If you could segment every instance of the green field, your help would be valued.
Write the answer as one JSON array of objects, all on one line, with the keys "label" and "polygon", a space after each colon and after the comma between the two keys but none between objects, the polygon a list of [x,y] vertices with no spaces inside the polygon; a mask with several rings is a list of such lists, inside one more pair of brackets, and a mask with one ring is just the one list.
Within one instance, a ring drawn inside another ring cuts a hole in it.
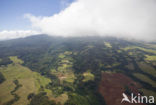
[{"label": "green field", "polygon": [[90,72],[85,72],[83,73],[84,79],[81,81],[86,82],[90,80],[94,80],[94,75]]},{"label": "green field", "polygon": [[9,56],[10,60],[12,60],[14,64],[20,64],[24,63],[20,58],[19,60],[17,56],[10,56],[10,58]]},{"label": "green field", "polygon": [[111,44],[108,42],[104,42],[105,46],[109,48],[112,48]]},{"label": "green field", "polygon": [[156,62],[155,58],[156,54],[156,43],[148,43],[144,42],[127,40],[118,38],[108,37],[76,37],[70,38],[58,37],[54,37],[43,35],[37,35],[10,41],[0,41],[0,105],[121,105],[121,96],[124,91],[127,94],[132,93],[136,94],[139,93],[146,96],[155,95],[156,84],[155,80],[156,76]]},{"label": "green field", "polygon": [[143,71],[155,77],[156,77],[156,69],[155,69],[149,65],[143,62],[139,62],[138,64],[142,71]]},{"label": "green field", "polygon": [[135,70],[134,67],[135,66],[131,63],[130,62],[127,66],[126,64],[126,68],[128,68],[130,70]]},{"label": "green field", "polygon": [[128,46],[130,47],[121,48],[126,51],[134,49],[138,49],[146,52],[156,54],[156,50],[143,48],[144,47],[132,46]]},{"label": "green field", "polygon": [[156,61],[156,55],[151,56],[147,55],[144,56],[146,57],[145,60],[150,61]]},{"label": "green field", "polygon": [[[28,68],[21,65],[22,62],[23,64],[23,61],[13,56],[9,58],[13,61],[13,64],[10,64],[6,67],[0,67],[0,72],[2,72],[2,73],[6,79],[7,80],[0,84],[0,103],[1,105],[7,102],[12,99],[13,99],[13,97],[10,93],[15,87],[14,83],[12,82],[17,79],[22,86],[15,92],[20,98],[18,101],[13,104],[14,105],[26,105],[30,102],[27,100],[27,96],[31,93],[38,93],[40,91],[40,87],[43,86],[45,88],[46,85],[51,82],[51,80],[47,78],[42,76],[38,73],[37,72],[33,72]],[[51,91],[47,89],[44,90],[48,92],[50,92]]]},{"label": "green field", "polygon": [[66,92],[64,93],[59,96],[55,98],[51,98],[53,101],[54,99],[56,103],[60,103],[61,105],[65,105],[64,104],[68,99],[68,94]]},{"label": "green field", "polygon": [[60,59],[60,62],[57,63],[60,64],[56,69],[57,70],[53,69],[51,70],[51,74],[55,75],[55,77],[56,75],[62,84],[64,82],[62,81],[70,82],[68,83],[73,83],[76,77],[75,76],[72,69],[71,70],[72,64],[73,63],[69,60],[73,59],[67,56],[72,54],[72,52],[66,51],[63,53],[59,54],[58,58]]},{"label": "green field", "polygon": [[140,73],[134,73],[133,75],[137,78],[145,82],[150,84],[154,87],[156,87],[156,82],[152,80],[146,76]]}]

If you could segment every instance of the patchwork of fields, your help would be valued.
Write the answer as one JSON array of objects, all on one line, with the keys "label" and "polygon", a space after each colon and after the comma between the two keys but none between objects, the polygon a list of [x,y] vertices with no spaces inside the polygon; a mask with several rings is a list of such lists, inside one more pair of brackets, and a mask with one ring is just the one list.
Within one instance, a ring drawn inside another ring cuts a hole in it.
[{"label": "patchwork of fields", "polygon": [[[123,98],[122,93],[125,93],[129,98],[131,93],[143,95],[148,96],[152,95],[152,96],[156,97],[156,53],[156,44],[152,43],[146,43],[109,38],[90,38],[88,41],[88,38],[66,39],[54,38],[46,37],[46,38],[39,36],[39,39],[33,39],[37,42],[32,41],[31,38],[26,39],[22,45],[20,44],[24,41],[7,42],[8,46],[0,42],[0,105],[131,105],[125,102],[121,104],[121,99]],[[41,39],[45,39],[42,41],[48,43],[42,43]],[[31,43],[25,43],[31,41]]]}]

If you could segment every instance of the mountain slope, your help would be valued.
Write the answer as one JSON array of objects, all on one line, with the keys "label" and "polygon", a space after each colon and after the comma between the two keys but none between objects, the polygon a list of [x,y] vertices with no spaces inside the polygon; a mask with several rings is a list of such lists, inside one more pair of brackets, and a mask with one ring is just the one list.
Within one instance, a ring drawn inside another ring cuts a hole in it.
[{"label": "mountain slope", "polygon": [[[136,94],[140,93],[143,95],[152,95],[156,96],[155,89],[156,91],[156,58],[156,44],[152,43],[139,42],[135,41],[130,41],[108,37],[78,37],[72,38],[52,37],[44,35],[37,36],[33,36],[21,39],[17,39],[5,41],[0,41],[0,66],[1,70],[0,72],[3,76],[2,81],[0,84],[0,89],[8,79],[4,72],[7,67],[15,63],[9,58],[12,56],[17,56],[17,60],[18,59],[24,62],[19,65],[26,67],[32,71],[30,72],[40,73],[41,78],[46,78],[50,81],[42,86],[42,80],[39,80],[39,92],[34,92],[28,95],[27,94],[28,99],[26,99],[30,105],[51,105],[55,104],[62,105],[115,105],[113,104],[121,105],[122,93],[124,92],[129,95],[132,92]],[[17,101],[6,105],[15,105],[22,99],[22,95]],[[19,81],[19,85],[24,83],[15,76],[15,79]],[[12,69],[14,73],[17,70]],[[3,90],[5,91],[9,94],[8,90]],[[35,80],[30,81],[35,83]],[[22,90],[22,87],[18,88]],[[13,88],[10,89],[12,92]]]}]

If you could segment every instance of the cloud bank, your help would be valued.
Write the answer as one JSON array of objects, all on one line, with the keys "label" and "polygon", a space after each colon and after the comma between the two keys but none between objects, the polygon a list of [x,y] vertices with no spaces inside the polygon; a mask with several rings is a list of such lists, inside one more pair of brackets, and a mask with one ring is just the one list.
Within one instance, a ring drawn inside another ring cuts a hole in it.
[{"label": "cloud bank", "polygon": [[48,16],[42,17],[36,17],[30,14],[26,14],[25,16],[31,21],[32,25],[32,27],[37,29],[44,33],[51,35],[60,36],[91,36],[95,35],[104,36],[112,36],[126,38],[132,38],[140,40],[156,40],[156,0],[76,0],[76,1],[72,3],[66,8],[59,13],[52,16],[46,17]]},{"label": "cloud bank", "polygon": [[0,40],[5,40],[18,38],[22,38],[33,35],[39,34],[39,32],[30,30],[16,30],[12,31],[4,30],[6,31],[1,31],[0,34]]}]

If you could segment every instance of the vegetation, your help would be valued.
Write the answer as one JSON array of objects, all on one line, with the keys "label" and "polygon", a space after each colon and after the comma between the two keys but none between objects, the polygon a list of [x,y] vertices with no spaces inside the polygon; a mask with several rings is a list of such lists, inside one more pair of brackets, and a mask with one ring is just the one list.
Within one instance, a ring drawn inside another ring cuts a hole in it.
[{"label": "vegetation", "polygon": [[0,66],[5,66],[12,63],[12,62],[9,58],[5,57],[1,59],[0,60]]},{"label": "vegetation", "polygon": [[123,48],[125,51],[134,49],[138,49],[149,53],[156,54],[156,50],[148,49],[142,47],[134,46],[129,46],[131,47],[127,47]]},{"label": "vegetation", "polygon": [[1,72],[0,73],[0,84],[5,81],[5,78]]},{"label": "vegetation", "polygon": [[144,56],[146,56],[145,60],[150,61],[156,61],[156,55],[151,56],[147,55]]},{"label": "vegetation", "polygon": [[155,77],[156,77],[156,69],[155,69],[149,65],[145,63],[142,62],[138,63],[138,64],[142,71],[143,71]]},{"label": "vegetation", "polygon": [[108,42],[104,42],[105,46],[109,48],[112,48],[111,44]]},{"label": "vegetation", "polygon": [[3,104],[6,105],[12,105],[13,104],[21,98],[15,93],[20,87],[22,87],[21,83],[20,85],[18,81],[19,80],[15,80],[13,81],[16,86],[17,87],[13,88],[15,89],[10,92],[12,96],[13,94],[14,98],[11,100]]},{"label": "vegetation", "polygon": [[[122,39],[97,37],[88,37],[80,38],[82,37],[72,38],[51,37],[44,35],[40,35],[24,38],[5,41],[0,41],[0,105],[107,105],[114,105],[113,101],[109,101],[111,97],[108,97],[108,94],[113,97],[113,100],[119,101],[119,97],[123,91],[128,94],[132,92],[142,91],[144,95],[145,94],[149,95],[156,90],[156,85],[155,83],[156,79],[155,75],[156,71],[156,63],[155,59],[156,53],[155,43],[148,43],[127,41]],[[117,94],[112,94],[111,90],[112,91]]]},{"label": "vegetation", "polygon": [[49,101],[47,95],[46,97],[46,93],[42,92],[32,97],[31,101],[29,105],[56,105],[54,101]]},{"label": "vegetation", "polygon": [[22,64],[24,62],[16,57],[18,56],[11,56],[10,59],[14,64]]},{"label": "vegetation", "polygon": [[92,73],[88,72],[85,72],[83,73],[84,79],[81,81],[86,82],[90,80],[94,80],[94,75]]},{"label": "vegetation", "polygon": [[144,95],[148,96],[152,96],[156,97],[156,92],[146,89],[141,89],[141,90],[144,94]]},{"label": "vegetation", "polygon": [[[20,64],[21,60],[16,57],[12,57],[14,56],[10,57],[13,62],[14,63],[10,64],[6,67],[1,67],[0,70],[2,72],[6,79],[6,81],[1,84],[0,87],[0,91],[2,94],[1,93],[0,97],[4,97],[5,98],[0,98],[2,103],[8,103],[5,105],[11,105],[13,102],[16,105],[22,104],[23,105],[27,105],[29,101],[27,99],[28,94],[33,93],[31,92],[37,93],[41,91],[41,87],[48,93],[52,92],[51,91],[45,88],[47,84],[51,82],[51,80],[40,75],[39,73],[33,72],[29,69],[28,68],[23,66]],[[12,94],[15,98],[10,100],[11,96]],[[16,87],[14,87],[14,85],[15,83]],[[13,89],[13,88],[16,88],[14,90]],[[7,88],[7,89],[4,88],[8,87]],[[10,93],[10,94],[8,93],[9,91]],[[14,80],[15,79],[17,80]],[[6,101],[7,100],[9,101]]]},{"label": "vegetation", "polygon": [[146,76],[142,74],[138,73],[134,73],[134,76],[139,79],[150,84],[154,87],[156,87],[156,82],[152,80]]}]

